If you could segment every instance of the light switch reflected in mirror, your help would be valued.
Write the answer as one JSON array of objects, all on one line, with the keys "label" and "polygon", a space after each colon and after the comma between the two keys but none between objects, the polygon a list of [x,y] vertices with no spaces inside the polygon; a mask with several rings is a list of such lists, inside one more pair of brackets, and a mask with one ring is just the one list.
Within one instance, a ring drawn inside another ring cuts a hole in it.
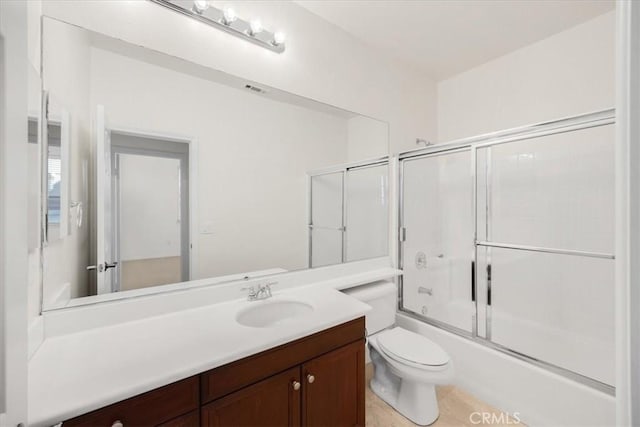
[{"label": "light switch reflected in mirror", "polygon": [[[43,82],[51,97],[50,123],[60,123],[60,151],[55,141],[58,129],[51,129],[49,199],[50,229],[67,217],[71,226],[60,245],[50,244],[45,254],[44,310],[95,301],[118,292],[122,297],[145,291],[162,291],[189,280],[212,278],[220,282],[340,263],[388,255],[388,125],[378,120],[315,101],[49,18],[43,20]],[[314,177],[336,173],[344,177],[341,185],[314,196]],[[55,120],[63,111],[67,113],[68,169],[65,181],[64,120]],[[75,205],[84,211],[84,224],[74,229]],[[315,223],[326,213],[340,220],[335,224]],[[61,200],[67,187],[68,204]],[[61,211],[64,206],[71,206],[67,214]],[[57,185],[62,189],[57,203]]]}]

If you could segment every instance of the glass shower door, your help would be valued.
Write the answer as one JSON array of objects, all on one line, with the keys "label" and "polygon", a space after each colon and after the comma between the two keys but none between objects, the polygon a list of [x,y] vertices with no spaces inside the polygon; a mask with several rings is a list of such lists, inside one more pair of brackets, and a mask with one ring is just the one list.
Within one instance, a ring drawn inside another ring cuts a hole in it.
[{"label": "glass shower door", "polygon": [[344,259],[344,208],[344,171],[310,176],[311,205],[309,231],[310,245],[309,263],[311,268],[341,263]]},{"label": "glass shower door", "polygon": [[346,194],[346,249],[346,261],[353,261],[385,256],[388,254],[388,201],[387,197],[388,177],[388,163],[371,166],[366,166],[347,169]]},{"label": "glass shower door", "polygon": [[479,322],[479,336],[501,347],[612,386],[615,372],[614,281],[614,125],[605,125],[477,148],[478,240],[478,294],[487,297],[486,321]]},{"label": "glass shower door", "polygon": [[470,146],[420,155],[408,153],[401,160],[400,264],[402,269],[401,310],[439,327],[469,337],[480,343],[611,394],[615,386],[615,191],[615,121],[612,110],[534,126],[529,130],[502,134],[467,142]]},{"label": "glass shower door", "polygon": [[472,275],[473,247],[473,197],[471,149],[455,150],[402,160],[402,211],[401,215],[403,272],[402,285],[403,309],[441,324],[469,333],[474,330],[475,308]]}]

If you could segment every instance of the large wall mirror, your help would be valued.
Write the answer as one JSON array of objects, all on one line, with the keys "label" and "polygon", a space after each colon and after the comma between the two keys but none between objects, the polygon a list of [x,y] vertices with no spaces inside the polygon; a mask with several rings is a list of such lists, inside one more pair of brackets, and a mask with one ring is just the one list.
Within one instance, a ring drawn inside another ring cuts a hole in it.
[{"label": "large wall mirror", "polygon": [[162,291],[169,286],[196,279],[217,278],[218,282],[388,256],[388,125],[383,122],[265,86],[46,17],[42,31],[42,80],[48,102],[46,148],[47,198],[43,210],[44,237],[43,310],[99,300],[104,295]]}]

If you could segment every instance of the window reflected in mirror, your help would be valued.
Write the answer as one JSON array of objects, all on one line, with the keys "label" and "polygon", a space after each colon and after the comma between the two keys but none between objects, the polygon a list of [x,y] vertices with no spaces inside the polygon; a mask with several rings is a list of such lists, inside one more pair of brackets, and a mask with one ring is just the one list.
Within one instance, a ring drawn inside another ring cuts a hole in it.
[{"label": "window reflected in mirror", "polygon": [[61,145],[61,128],[60,124],[49,121],[47,128],[47,134],[48,142],[47,151],[48,155],[47,160],[47,217],[49,234],[50,238],[54,238],[59,237],[59,233],[61,210],[61,192],[62,170]]}]

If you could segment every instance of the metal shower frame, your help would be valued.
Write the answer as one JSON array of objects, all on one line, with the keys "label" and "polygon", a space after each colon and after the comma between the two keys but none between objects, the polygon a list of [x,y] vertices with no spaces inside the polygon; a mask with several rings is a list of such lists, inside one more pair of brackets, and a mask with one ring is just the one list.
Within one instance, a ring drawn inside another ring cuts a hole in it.
[{"label": "metal shower frame", "polygon": [[[308,268],[313,268],[312,263],[313,249],[313,229],[316,228],[330,229],[342,232],[341,261],[343,263],[347,262],[347,255],[346,251],[347,241],[347,189],[348,191],[347,175],[348,171],[380,166],[386,164],[388,168],[390,164],[389,156],[385,156],[365,160],[348,163],[317,170],[309,171],[307,174],[308,215],[308,220],[307,224],[308,232]],[[342,173],[342,203],[341,207],[342,213],[342,222],[341,227],[337,228],[318,227],[313,224],[313,215],[312,178],[318,176],[334,174],[337,173]]]},{"label": "metal shower frame", "polygon": [[[487,301],[485,305],[485,337],[478,335],[478,248],[486,247],[488,251],[486,264],[490,265],[490,248],[503,248],[527,251],[579,256],[614,260],[616,255],[601,253],[511,244],[490,241],[490,230],[487,231],[486,240],[478,241],[478,197],[477,192],[478,180],[477,149],[488,149],[488,157],[492,146],[557,134],[615,124],[615,108],[520,127],[481,135],[400,153],[396,160],[398,168],[398,243],[398,268],[404,269],[404,242],[406,234],[404,226],[404,165],[407,160],[469,151],[471,167],[473,238],[471,287],[475,296],[473,300],[475,311],[472,316],[471,332],[414,312],[404,308],[403,293],[403,276],[398,277],[398,310],[405,315],[475,342],[596,389],[611,395],[615,395],[615,387],[584,375],[522,353],[491,341],[491,278],[487,278]],[[490,213],[488,210],[486,222],[489,226]],[[487,178],[491,176],[490,166],[487,171]],[[487,200],[491,189],[487,187]],[[486,165],[490,163],[489,156]]]}]

